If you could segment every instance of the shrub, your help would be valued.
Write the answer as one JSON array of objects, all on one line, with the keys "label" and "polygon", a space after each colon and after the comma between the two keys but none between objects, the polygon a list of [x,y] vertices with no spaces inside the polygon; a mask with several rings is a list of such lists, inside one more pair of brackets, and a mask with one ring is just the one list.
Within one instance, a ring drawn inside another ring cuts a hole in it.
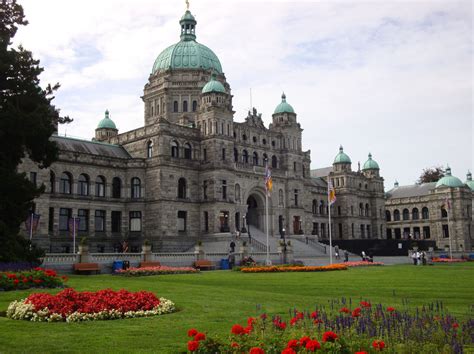
[{"label": "shrub", "polygon": [[37,267],[30,271],[14,272],[4,272],[0,273],[0,290],[16,290],[34,288],[51,288],[64,287],[67,277],[65,276],[58,276],[54,270],[41,268]]}]

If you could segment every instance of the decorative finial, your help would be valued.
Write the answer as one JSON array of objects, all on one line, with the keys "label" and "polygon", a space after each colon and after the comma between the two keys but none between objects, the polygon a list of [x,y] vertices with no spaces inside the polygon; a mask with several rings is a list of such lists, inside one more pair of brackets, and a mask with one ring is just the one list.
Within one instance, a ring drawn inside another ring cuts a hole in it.
[{"label": "decorative finial", "polygon": [[282,98],[282,102],[286,102],[286,96],[284,92],[283,91],[281,98]]},{"label": "decorative finial", "polygon": [[394,187],[399,187],[399,182],[396,180],[395,179]]},{"label": "decorative finial", "polygon": [[372,155],[369,151],[368,157],[370,161],[372,159]]},{"label": "decorative finial", "polygon": [[189,10],[189,0],[185,0],[186,6],[186,10]]},{"label": "decorative finial", "polygon": [[343,151],[343,147],[344,146],[340,145],[339,150],[342,154]]},{"label": "decorative finial", "polygon": [[107,118],[108,120],[109,116],[109,111],[110,110],[106,109],[105,114],[105,118]]},{"label": "decorative finial", "polygon": [[472,175],[469,169],[467,175],[467,180],[470,181],[472,180]]},{"label": "decorative finial", "polygon": [[451,175],[451,167],[450,169],[449,165],[447,165],[446,170],[446,175],[449,176]]}]

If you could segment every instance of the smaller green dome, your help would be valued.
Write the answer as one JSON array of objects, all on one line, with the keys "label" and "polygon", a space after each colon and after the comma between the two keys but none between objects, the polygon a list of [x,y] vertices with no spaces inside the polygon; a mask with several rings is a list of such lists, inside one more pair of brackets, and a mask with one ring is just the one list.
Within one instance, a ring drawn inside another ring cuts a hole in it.
[{"label": "smaller green dome", "polygon": [[373,169],[379,170],[380,169],[378,163],[372,159],[372,156],[369,152],[368,159],[364,164],[362,170],[366,170]]},{"label": "smaller green dome", "polygon": [[435,188],[437,188],[442,186],[446,186],[452,188],[456,188],[465,186],[464,185],[464,184],[460,179],[456,177],[451,175],[451,171],[450,167],[447,167],[446,170],[445,176],[440,179],[436,184]]},{"label": "smaller green dome", "polygon": [[472,175],[470,171],[468,171],[467,175],[467,179],[465,183],[465,184],[469,186],[472,191],[474,191],[474,181],[472,179]]},{"label": "smaller green dome", "polygon": [[284,92],[281,97],[282,98],[282,102],[275,108],[274,114],[285,113],[295,113],[293,107],[289,104],[286,101],[286,96]]},{"label": "smaller green dome", "polygon": [[109,129],[113,129],[117,130],[115,123],[109,118],[109,112],[107,109],[105,112],[105,116],[99,123],[96,129],[101,129],[105,128]]},{"label": "smaller green dome", "polygon": [[343,152],[343,149],[342,144],[339,149],[339,153],[336,156],[334,160],[334,164],[351,164],[351,160],[348,155]]},{"label": "smaller green dome", "polygon": [[225,89],[223,85],[220,81],[216,80],[216,75],[214,74],[212,74],[211,80],[203,87],[202,91],[203,95],[205,93],[215,92],[226,93]]}]

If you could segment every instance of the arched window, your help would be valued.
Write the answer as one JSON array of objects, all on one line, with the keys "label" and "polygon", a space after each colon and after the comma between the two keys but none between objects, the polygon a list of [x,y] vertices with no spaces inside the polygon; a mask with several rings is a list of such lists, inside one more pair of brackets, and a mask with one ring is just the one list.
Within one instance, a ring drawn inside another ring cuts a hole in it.
[{"label": "arched window", "polygon": [[112,198],[121,198],[121,179],[118,177],[114,177],[112,181]]},{"label": "arched window", "polygon": [[173,112],[178,112],[178,101],[174,101],[173,104]]},{"label": "arched window", "polygon": [[369,204],[366,204],[365,207],[365,216],[369,216]]},{"label": "arched window", "polygon": [[242,140],[245,141],[247,140],[247,138],[246,134],[243,134],[242,136]]},{"label": "arched window", "polygon": [[410,216],[409,214],[409,210],[405,208],[404,210],[403,208],[403,220],[409,220]]},{"label": "arched window", "polygon": [[393,215],[394,213],[394,221],[400,221],[400,211],[397,209],[395,209]]},{"label": "arched window", "polygon": [[447,218],[448,216],[447,210],[443,207],[445,206],[442,206],[441,209],[441,217],[443,218]]},{"label": "arched window", "polygon": [[188,143],[187,142],[184,146],[184,158],[187,159],[192,159],[192,148],[190,144]]},{"label": "arched window", "polygon": [[153,142],[151,141],[150,140],[147,144],[147,157],[150,158],[153,156]]},{"label": "arched window", "polygon": [[283,207],[284,205],[284,200],[283,191],[281,188],[279,191],[279,206]]},{"label": "arched window", "polygon": [[391,221],[391,214],[389,210],[386,210],[385,214],[386,220],[387,221]]},{"label": "arched window", "polygon": [[55,193],[56,191],[55,185],[56,179],[55,173],[52,171],[50,171],[50,191],[51,193]]},{"label": "arched window", "polygon": [[241,185],[237,184],[235,186],[235,199],[238,203],[239,202],[241,201],[240,186]]},{"label": "arched window", "polygon": [[188,111],[188,102],[185,100],[184,99],[182,106],[183,106],[183,110],[181,111],[186,112]]},{"label": "arched window", "polygon": [[264,164],[265,165],[269,162],[268,160],[268,156],[265,152],[262,156],[263,161],[262,161]]},{"label": "arched window", "polygon": [[192,103],[192,111],[195,112],[197,111],[197,102],[195,99]]},{"label": "arched window", "polygon": [[247,150],[243,150],[242,158],[242,162],[244,163],[248,163],[248,154]]},{"label": "arched window", "polygon": [[419,218],[419,212],[418,208],[413,208],[412,213],[412,219],[414,220],[418,220]]},{"label": "arched window", "polygon": [[89,177],[85,174],[81,174],[78,179],[78,195],[84,196],[88,196],[89,194]]},{"label": "arched window", "polygon": [[105,177],[101,176],[97,176],[95,184],[96,184],[96,196],[99,197],[105,197],[105,188],[106,184]]},{"label": "arched window", "polygon": [[71,194],[72,190],[72,177],[70,173],[68,172],[63,172],[61,176],[60,183],[60,193],[65,194]]},{"label": "arched window", "polygon": [[253,155],[253,165],[258,165],[259,163],[259,158],[257,152],[254,152]]},{"label": "arched window", "polygon": [[423,207],[422,210],[422,219],[429,219],[429,211],[427,207]]},{"label": "arched window", "polygon": [[359,216],[363,216],[363,208],[364,208],[362,203],[360,203],[359,206]]},{"label": "arched window", "polygon": [[271,164],[272,168],[276,168],[278,167],[278,163],[277,158],[275,155],[273,155],[271,160],[272,160]]},{"label": "arched window", "polygon": [[238,151],[235,147],[234,150],[234,162],[238,162]]},{"label": "arched window", "polygon": [[186,198],[186,181],[184,178],[180,178],[178,181],[178,198],[182,198],[182,199]]},{"label": "arched window", "polygon": [[171,144],[171,156],[177,158],[179,157],[179,145],[176,141],[172,141]]},{"label": "arched window", "polygon": [[131,198],[136,199],[141,197],[141,182],[139,178],[135,177],[131,179]]},{"label": "arched window", "polygon": [[317,214],[318,205],[317,204],[317,200],[313,200],[312,203],[312,212],[313,214]]},{"label": "arched window", "polygon": [[324,214],[324,207],[325,209],[324,201],[322,200],[320,201],[319,210],[319,214],[322,215]]}]

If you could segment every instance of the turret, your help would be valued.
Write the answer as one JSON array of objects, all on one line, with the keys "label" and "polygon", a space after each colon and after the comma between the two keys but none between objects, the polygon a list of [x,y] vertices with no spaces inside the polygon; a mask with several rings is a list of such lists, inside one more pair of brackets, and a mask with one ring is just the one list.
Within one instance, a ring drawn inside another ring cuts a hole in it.
[{"label": "turret", "polygon": [[115,123],[110,119],[108,110],[105,111],[105,116],[99,123],[95,131],[95,139],[98,141],[107,141],[110,137],[114,137],[118,134],[118,130],[116,127]]},{"label": "turret", "polygon": [[364,164],[362,170],[362,171],[366,177],[379,177],[379,171],[380,169],[378,163],[374,160],[372,159],[372,155],[370,152],[368,155],[368,159]]},{"label": "turret", "polygon": [[342,145],[341,145],[339,149],[339,152],[336,156],[333,163],[333,168],[334,172],[343,171],[351,171],[351,160],[349,156],[345,153],[344,152]]}]

